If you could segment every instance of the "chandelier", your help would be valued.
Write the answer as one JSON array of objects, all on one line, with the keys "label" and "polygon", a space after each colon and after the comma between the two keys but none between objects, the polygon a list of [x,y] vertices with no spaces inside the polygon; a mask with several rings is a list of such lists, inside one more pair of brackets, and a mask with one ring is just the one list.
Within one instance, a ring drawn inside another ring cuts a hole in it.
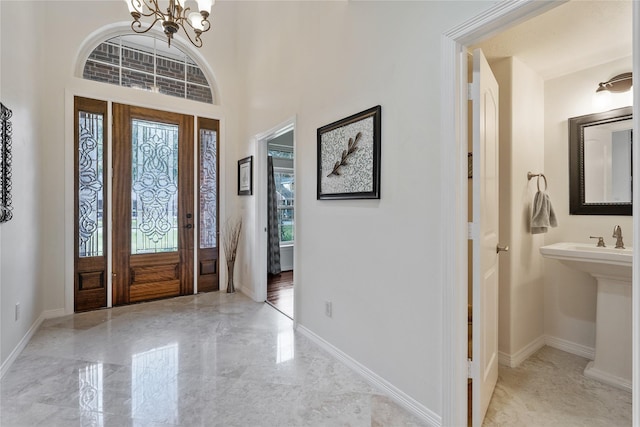
[{"label": "chandelier", "polygon": [[[170,47],[174,33],[175,34],[181,27],[192,44],[197,47],[202,47],[203,43],[200,37],[202,33],[208,31],[212,25],[208,19],[214,0],[125,0],[125,1],[134,20],[131,25],[132,30],[137,33],[145,33],[155,26],[156,23],[161,22]],[[145,28],[141,20],[142,17],[149,17],[154,20]],[[185,7],[186,1],[196,4],[198,11],[191,11],[191,7]]]}]

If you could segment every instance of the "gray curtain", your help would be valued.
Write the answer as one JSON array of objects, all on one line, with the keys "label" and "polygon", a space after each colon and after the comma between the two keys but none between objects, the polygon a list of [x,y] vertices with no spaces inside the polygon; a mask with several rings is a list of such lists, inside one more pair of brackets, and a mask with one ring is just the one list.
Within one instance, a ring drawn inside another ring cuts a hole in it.
[{"label": "gray curtain", "polygon": [[268,201],[267,205],[268,211],[267,225],[268,229],[268,273],[273,274],[281,274],[280,251],[280,243],[278,221],[278,202],[275,183],[273,163],[272,157],[268,156],[268,189],[267,195]]}]

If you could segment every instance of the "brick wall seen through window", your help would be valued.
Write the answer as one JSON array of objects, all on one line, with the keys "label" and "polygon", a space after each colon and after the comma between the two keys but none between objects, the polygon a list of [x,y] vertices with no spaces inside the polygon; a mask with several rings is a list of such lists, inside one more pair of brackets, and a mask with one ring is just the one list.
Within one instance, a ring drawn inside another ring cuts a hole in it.
[{"label": "brick wall seen through window", "polygon": [[203,72],[189,56],[174,46],[168,48],[166,40],[156,39],[150,36],[136,35],[124,35],[115,37],[105,41],[96,47],[87,59],[83,72],[83,78],[90,80],[162,93],[167,95],[174,96],[207,103],[213,103],[213,97],[211,89]]}]

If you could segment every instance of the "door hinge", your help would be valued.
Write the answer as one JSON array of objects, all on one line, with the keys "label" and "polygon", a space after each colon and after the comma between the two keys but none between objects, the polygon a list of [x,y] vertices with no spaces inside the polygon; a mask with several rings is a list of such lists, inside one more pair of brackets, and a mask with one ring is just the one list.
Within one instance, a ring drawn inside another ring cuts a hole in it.
[{"label": "door hinge", "polygon": [[468,100],[473,100],[473,97],[474,87],[473,83],[468,83],[467,88],[467,96]]},{"label": "door hinge", "polygon": [[467,378],[472,379],[474,375],[476,368],[476,364],[471,360],[473,359],[468,359],[467,362]]},{"label": "door hinge", "polygon": [[472,222],[468,222],[467,225],[468,225],[467,230],[467,236],[468,240],[473,240],[474,238],[475,233],[474,232],[474,223]]}]

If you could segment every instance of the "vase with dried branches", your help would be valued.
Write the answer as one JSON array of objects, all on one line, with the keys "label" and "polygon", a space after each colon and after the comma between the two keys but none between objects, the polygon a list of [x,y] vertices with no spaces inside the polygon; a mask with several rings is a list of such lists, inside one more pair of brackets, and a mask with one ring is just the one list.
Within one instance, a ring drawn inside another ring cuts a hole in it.
[{"label": "vase with dried branches", "polygon": [[226,220],[223,230],[223,246],[226,258],[227,266],[227,293],[235,293],[234,278],[234,269],[240,235],[242,227],[242,217],[233,217]]}]

